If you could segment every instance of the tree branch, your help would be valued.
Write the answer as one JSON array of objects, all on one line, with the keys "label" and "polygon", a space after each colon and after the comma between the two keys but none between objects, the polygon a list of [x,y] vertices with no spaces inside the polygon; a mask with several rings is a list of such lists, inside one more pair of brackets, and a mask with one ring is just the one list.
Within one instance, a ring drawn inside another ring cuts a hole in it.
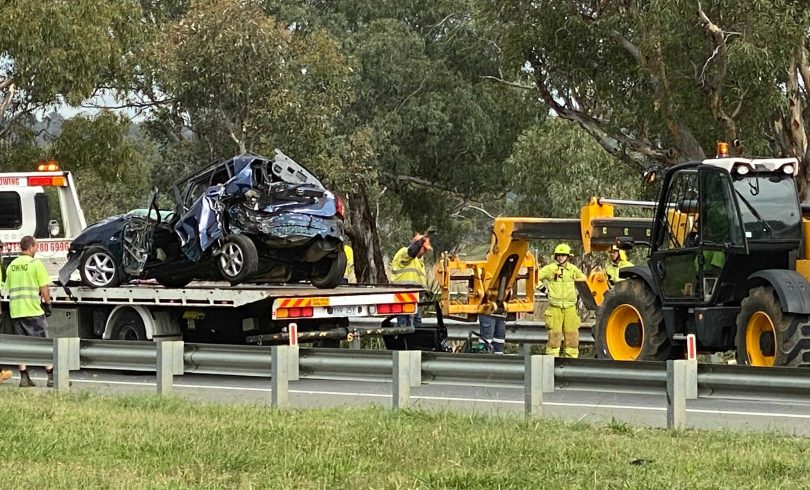
[{"label": "tree branch", "polygon": [[493,80],[499,83],[501,83],[511,87],[518,88],[524,90],[532,90],[532,91],[536,90],[536,87],[508,81],[501,78],[489,75],[485,75],[487,76],[482,76],[479,78],[484,79]]},{"label": "tree branch", "polygon": [[547,106],[556,112],[558,116],[578,123],[586,132],[592,136],[602,148],[618,159],[635,167],[644,166],[644,157],[668,163],[672,162],[666,152],[652,147],[649,143],[639,140],[621,132],[612,132],[606,123],[577,108],[578,104],[573,102],[562,104],[553,96],[545,81],[542,64],[539,59],[535,58],[531,61],[534,69],[536,87]]},{"label": "tree branch", "polygon": [[[724,110],[722,98],[727,69],[728,39],[734,35],[741,35],[737,32],[726,32],[710,20],[702,8],[700,1],[697,1],[698,14],[706,34],[714,46],[712,53],[704,64],[700,73],[696,75],[696,84],[702,88],[709,98],[711,108],[716,118],[725,124],[727,134],[730,139],[737,138],[738,130],[735,119]],[[706,73],[710,64],[714,63],[716,70],[712,80],[708,83]]]},{"label": "tree branch", "polygon": [[411,93],[402,100],[394,110],[393,113],[396,114],[408,100],[422,90],[426,81],[427,77],[424,77],[421,82],[418,88]]},{"label": "tree branch", "polygon": [[130,102],[118,105],[111,105],[88,103],[82,103],[79,107],[94,109],[109,109],[113,110],[117,109],[134,108],[138,109],[142,108],[146,108],[164,105],[174,102],[174,99],[169,98],[146,102]]},{"label": "tree branch", "polygon": [[0,120],[2,119],[6,112],[12,100],[15,90],[15,85],[12,83],[5,85],[8,87],[8,91],[0,102]]}]

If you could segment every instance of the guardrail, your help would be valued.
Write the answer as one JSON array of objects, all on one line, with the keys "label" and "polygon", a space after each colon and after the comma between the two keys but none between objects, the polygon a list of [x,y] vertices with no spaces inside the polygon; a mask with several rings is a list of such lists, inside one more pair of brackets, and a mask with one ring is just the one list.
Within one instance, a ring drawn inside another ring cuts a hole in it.
[{"label": "guardrail", "polygon": [[[545,356],[498,356],[483,354],[457,354],[411,351],[390,352],[331,349],[300,349],[296,346],[256,346],[201,344],[188,344],[178,341],[146,342],[83,340],[72,338],[48,339],[0,335],[0,364],[55,365],[55,384],[58,391],[68,390],[68,371],[80,369],[105,369],[156,372],[158,376],[158,393],[165,393],[171,390],[173,376],[188,373],[271,377],[280,397],[274,396],[275,404],[281,406],[285,404],[286,382],[302,378],[391,380],[413,386],[421,384],[464,384],[476,386],[503,386],[524,387],[527,391],[527,414],[532,415],[542,410],[542,392],[539,396],[535,391],[548,392],[557,388],[590,387],[602,390],[659,392],[679,386],[668,399],[673,410],[677,400],[707,395],[772,399],[773,394],[810,403],[810,377],[806,370],[791,368],[757,368],[745,366],[705,365],[685,361],[653,362],[625,362],[591,359],[555,359]],[[395,406],[407,406],[407,388],[397,385]],[[674,417],[671,426],[677,426],[686,417],[684,408],[680,417]]]},{"label": "guardrail", "polygon": [[[547,339],[547,332],[544,322],[520,320],[506,323],[506,339],[507,343],[526,344],[546,343]],[[467,340],[470,330],[478,332],[479,328],[478,322],[466,322],[455,320],[444,320],[443,322],[448,332],[448,337],[452,340]],[[380,326],[383,320],[372,318],[350,318],[350,328],[361,330],[370,330]],[[583,322],[580,328],[580,344],[593,344],[591,329],[594,322]],[[423,326],[437,327],[437,319],[432,317],[422,317]]]}]

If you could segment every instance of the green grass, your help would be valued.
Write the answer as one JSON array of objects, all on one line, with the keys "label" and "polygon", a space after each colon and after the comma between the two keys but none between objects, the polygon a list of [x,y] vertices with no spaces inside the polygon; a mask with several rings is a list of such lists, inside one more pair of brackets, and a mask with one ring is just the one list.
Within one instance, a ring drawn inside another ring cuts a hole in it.
[{"label": "green grass", "polygon": [[512,417],[495,418],[442,412],[390,411],[378,408],[274,411],[263,407],[202,404],[171,398],[142,397],[60,396],[53,393],[2,389],[0,393],[0,488],[8,488],[340,488],[808,488],[810,484],[810,439],[763,434],[636,429],[616,422],[601,427],[550,420],[528,422]]}]

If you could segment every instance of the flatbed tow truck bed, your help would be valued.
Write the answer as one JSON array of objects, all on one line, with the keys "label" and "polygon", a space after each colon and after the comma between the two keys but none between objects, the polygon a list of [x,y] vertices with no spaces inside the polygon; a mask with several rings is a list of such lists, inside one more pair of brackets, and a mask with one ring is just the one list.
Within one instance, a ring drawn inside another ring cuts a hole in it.
[{"label": "flatbed tow truck bed", "polygon": [[[166,288],[154,283],[145,281],[112,288],[91,288],[75,284],[50,287],[54,314],[48,322],[57,335],[77,335],[81,337],[127,340],[146,340],[162,338],[182,338],[197,341],[229,343],[276,343],[289,341],[290,326],[295,323],[299,341],[350,339],[362,333],[352,331],[349,327],[350,318],[379,318],[381,327],[373,331],[363,330],[362,335],[407,335],[414,332],[413,327],[397,327],[384,320],[400,314],[411,314],[417,311],[421,288],[398,285],[346,285],[331,289],[319,289],[306,284],[259,285],[198,282],[183,288]],[[7,296],[3,295],[1,301],[8,302]]]}]

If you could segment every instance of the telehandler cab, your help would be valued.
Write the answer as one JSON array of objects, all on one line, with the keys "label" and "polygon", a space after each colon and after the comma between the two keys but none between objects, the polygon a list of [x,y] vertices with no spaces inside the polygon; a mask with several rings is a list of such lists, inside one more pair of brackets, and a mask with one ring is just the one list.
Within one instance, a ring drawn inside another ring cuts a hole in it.
[{"label": "telehandler cab", "polygon": [[607,292],[597,312],[597,320],[593,332],[598,356],[621,360],[660,360],[683,355],[686,335],[695,334],[699,350],[716,352],[736,349],[738,363],[759,366],[810,366],[810,209],[804,209],[808,216],[803,217],[795,179],[799,162],[793,158],[750,159],[726,155],[721,157],[676,165],[666,171],[655,215],[648,262],[644,265],[622,269],[619,276],[625,279]]}]

